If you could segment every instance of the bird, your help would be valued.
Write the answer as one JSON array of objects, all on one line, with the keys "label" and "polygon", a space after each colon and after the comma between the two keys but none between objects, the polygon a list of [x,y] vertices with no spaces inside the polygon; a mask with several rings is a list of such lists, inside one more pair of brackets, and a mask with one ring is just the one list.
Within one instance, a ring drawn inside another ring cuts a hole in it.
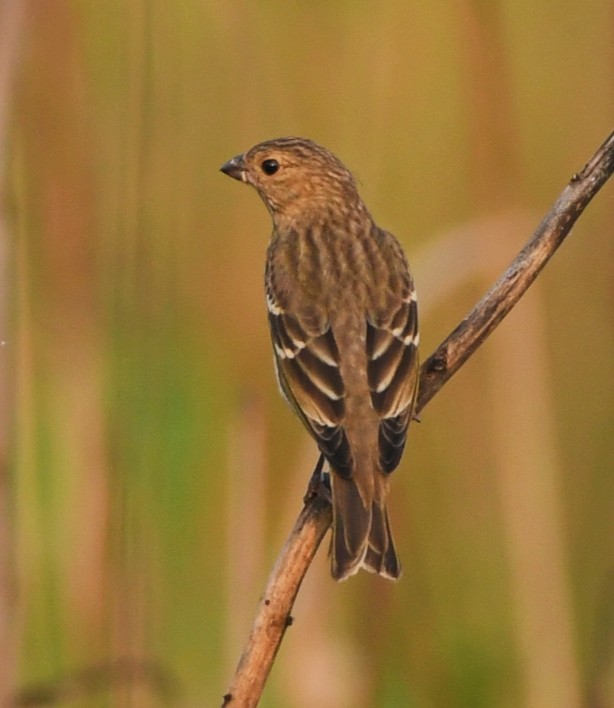
[{"label": "bird", "polygon": [[406,443],[408,426],[413,417],[418,387],[419,339],[416,291],[404,251],[395,236],[377,225],[360,196],[354,176],[332,152],[307,138],[284,137],[262,142],[224,163],[221,172],[255,188],[271,215],[273,228],[266,255],[265,296],[277,378],[280,390],[316,442],[327,463],[332,503],[331,576],[342,581],[363,569],[393,580],[401,576],[401,566],[396,552],[386,505],[390,473],[398,466]]}]

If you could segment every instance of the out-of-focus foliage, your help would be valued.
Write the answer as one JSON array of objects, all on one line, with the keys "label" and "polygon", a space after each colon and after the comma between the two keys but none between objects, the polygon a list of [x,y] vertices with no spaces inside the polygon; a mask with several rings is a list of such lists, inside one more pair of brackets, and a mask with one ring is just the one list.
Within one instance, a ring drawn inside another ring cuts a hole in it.
[{"label": "out-of-focus foliage", "polygon": [[[262,269],[269,228],[267,213],[253,192],[217,173],[219,164],[260,140],[290,134],[309,136],[333,150],[355,171],[371,212],[403,241],[414,267],[421,301],[424,356],[455,326],[522,244],[565,184],[612,128],[614,113],[614,12],[607,0],[540,2],[509,0],[411,3],[164,0],[24,2],[13,80],[0,102],[11,129],[1,149],[5,163],[3,267],[0,294],[3,433],[1,507],[11,509],[0,530],[0,636],[4,693],[57,691],[60,706],[211,706],[220,704],[266,576],[296,513],[316,454],[306,434],[278,396],[272,370],[262,291]],[[602,706],[614,704],[612,605],[614,422],[614,217],[612,185],[608,185],[516,311],[424,412],[393,481],[391,511],[406,575],[395,585],[364,574],[339,586],[330,581],[324,549],[314,561],[262,702],[264,708],[488,708]]]}]

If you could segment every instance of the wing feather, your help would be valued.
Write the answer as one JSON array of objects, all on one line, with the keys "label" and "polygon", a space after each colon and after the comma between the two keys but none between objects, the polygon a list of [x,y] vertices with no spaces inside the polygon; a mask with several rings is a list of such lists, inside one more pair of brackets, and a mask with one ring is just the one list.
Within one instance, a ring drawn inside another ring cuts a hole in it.
[{"label": "wing feather", "polygon": [[373,318],[367,322],[367,373],[373,407],[381,417],[379,432],[379,456],[382,469],[389,473],[399,464],[407,437],[407,430],[412,414],[416,394],[418,370],[418,328],[417,305],[413,285],[408,275],[404,296],[396,308],[386,317]]},{"label": "wing feather", "polygon": [[[267,299],[270,329],[276,356],[275,361],[278,380],[282,392],[316,440],[320,449],[337,473],[350,478],[352,469],[352,456],[348,440],[342,424],[345,411],[345,388],[339,368],[340,359],[335,339],[329,321],[315,327],[311,318],[301,321],[296,317],[286,313],[269,291]],[[310,321],[311,327],[306,325],[306,321]]]}]

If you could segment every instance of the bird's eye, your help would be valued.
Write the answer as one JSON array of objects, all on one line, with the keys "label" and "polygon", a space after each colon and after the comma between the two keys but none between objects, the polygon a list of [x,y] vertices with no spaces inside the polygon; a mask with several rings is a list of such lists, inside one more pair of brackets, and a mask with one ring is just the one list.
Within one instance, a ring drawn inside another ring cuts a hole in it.
[{"label": "bird's eye", "polygon": [[261,167],[264,173],[269,176],[275,174],[278,170],[280,166],[277,160],[273,159],[266,159],[261,163]]}]

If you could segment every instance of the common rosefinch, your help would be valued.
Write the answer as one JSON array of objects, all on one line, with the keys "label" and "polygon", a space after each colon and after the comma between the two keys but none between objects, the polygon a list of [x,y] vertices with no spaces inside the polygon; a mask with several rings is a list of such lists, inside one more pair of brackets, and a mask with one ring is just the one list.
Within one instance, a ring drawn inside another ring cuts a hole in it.
[{"label": "common rosefinch", "polygon": [[416,396],[418,377],[418,327],[416,295],[404,252],[394,236],[376,225],[360,197],[353,176],[333,154],[308,139],[287,137],[261,143],[223,165],[221,171],[256,188],[272,216],[273,234],[268,248],[265,279],[267,307],[277,375],[281,391],[313,437],[330,466],[333,515],[331,573],[339,581],[363,568],[389,578],[399,578],[401,571],[393,542],[386,507],[389,473],[397,467],[403,451]]}]

